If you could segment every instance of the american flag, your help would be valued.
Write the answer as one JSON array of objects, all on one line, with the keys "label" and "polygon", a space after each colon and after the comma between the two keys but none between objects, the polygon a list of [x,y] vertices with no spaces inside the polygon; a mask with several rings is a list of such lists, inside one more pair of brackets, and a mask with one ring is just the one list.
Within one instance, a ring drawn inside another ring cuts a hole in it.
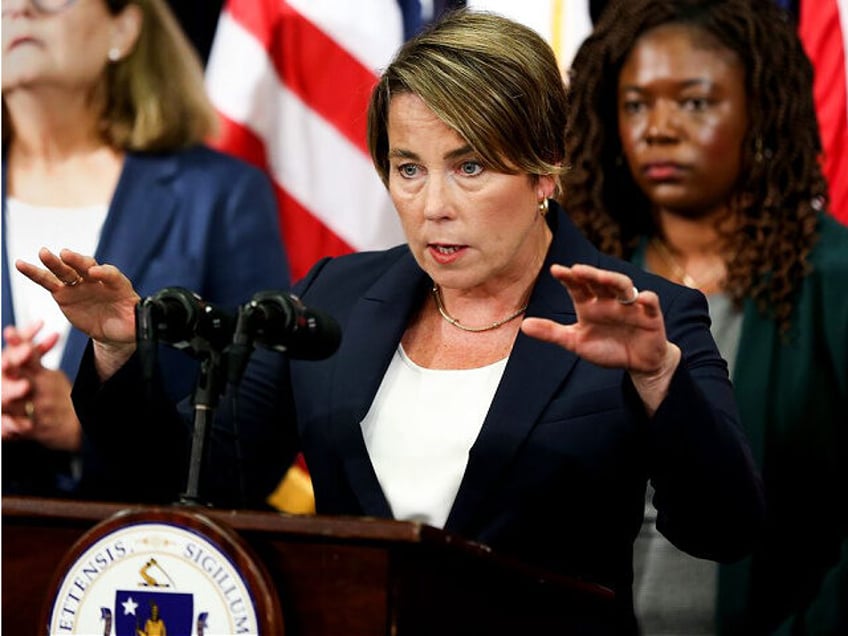
[{"label": "american flag", "polygon": [[207,66],[207,89],[222,119],[222,134],[215,145],[266,169],[276,186],[283,235],[295,281],[320,257],[362,250],[381,249],[401,242],[403,237],[390,200],[371,163],[366,147],[366,109],[369,95],[381,68],[387,64],[404,39],[404,12],[397,0],[228,0],[221,14]]},{"label": "american flag", "polygon": [[814,96],[824,150],[823,167],[829,182],[832,213],[842,222],[848,225],[848,63],[848,0],[801,0],[799,4],[799,33],[806,51],[814,66]]}]

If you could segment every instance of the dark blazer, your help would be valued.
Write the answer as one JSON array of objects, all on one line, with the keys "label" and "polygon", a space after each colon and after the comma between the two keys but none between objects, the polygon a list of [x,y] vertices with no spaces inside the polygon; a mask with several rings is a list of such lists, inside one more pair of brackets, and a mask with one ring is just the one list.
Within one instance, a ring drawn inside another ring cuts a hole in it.
[{"label": "dark blazer", "polygon": [[749,560],[720,570],[719,626],[721,634],[848,634],[848,229],[828,215],[820,216],[820,238],[810,255],[811,271],[801,285],[788,334],[781,334],[775,321],[759,312],[753,301],[746,302],[734,381],[741,419],[766,486],[768,528]]},{"label": "dark blazer", "polygon": [[[288,289],[290,284],[287,263],[280,233],[275,197],[267,177],[259,170],[239,160],[202,146],[181,152],[158,155],[129,153],[114,193],[94,257],[101,263],[113,264],[126,274],[142,297],[169,286],[184,286],[212,302],[231,309],[250,298],[254,292],[265,289]],[[44,461],[57,462],[57,467],[67,462],[67,453],[48,453],[34,444],[3,445],[3,492],[16,490],[37,494],[53,494],[54,482],[40,483],[53,472],[44,467]],[[172,395],[182,397],[194,387],[198,364],[187,355],[163,346],[160,355],[166,385]],[[9,276],[19,275],[8,260],[6,246],[5,161],[3,165],[2,325],[16,324]],[[71,329],[60,367],[71,379],[75,377],[87,339],[81,332]]]},{"label": "dark blazer", "polygon": [[[568,294],[548,273],[549,264],[581,262],[626,272],[640,289],[654,289],[660,296],[669,336],[685,353],[668,395],[653,418],[648,418],[626,373],[597,367],[556,346],[519,335],[480,434],[470,452],[467,468],[445,528],[537,565],[613,588],[624,633],[635,632],[631,598],[632,544],[642,521],[646,480],[655,481],[661,529],[679,546],[703,558],[733,560],[745,555],[764,513],[759,480],[739,425],[727,371],[710,334],[706,302],[701,294],[670,283],[623,262],[601,255],[584,239],[554,203],[548,216],[555,236],[526,313],[572,323],[576,316]],[[431,283],[404,245],[382,252],[362,253],[322,261],[294,288],[308,305],[324,310],[339,320],[343,335],[339,352],[324,361],[289,361],[259,351],[246,372],[238,398],[241,424],[262,417],[280,437],[283,465],[293,453],[291,431],[295,424],[312,478],[318,513],[393,517],[368,456],[360,426],[408,322],[427,297]],[[75,400],[84,424],[111,462],[114,479],[135,488],[156,486],[164,497],[179,486],[181,476],[140,479],[127,471],[128,438],[134,453],[156,453],[179,446],[172,433],[179,429],[172,410],[160,402],[129,427],[149,423],[144,435],[114,425],[108,414],[139,395],[135,360],[100,387],[89,360],[75,387]],[[208,475],[211,496],[227,501],[221,476],[228,449],[218,445]],[[245,479],[256,485],[260,482],[251,472],[258,463],[245,454]]]}]

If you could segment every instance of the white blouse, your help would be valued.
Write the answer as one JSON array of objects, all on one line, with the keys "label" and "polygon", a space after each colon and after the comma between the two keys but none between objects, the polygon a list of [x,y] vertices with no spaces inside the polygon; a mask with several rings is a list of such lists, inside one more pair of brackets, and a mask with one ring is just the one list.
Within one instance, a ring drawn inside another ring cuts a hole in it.
[{"label": "white blouse", "polygon": [[50,352],[42,356],[42,364],[49,368],[58,368],[68,335],[70,326],[50,294],[14,269],[15,260],[19,259],[41,266],[37,253],[41,247],[46,247],[55,253],[64,247],[88,255],[93,255],[98,244],[103,224],[108,212],[108,204],[66,208],[31,205],[10,197],[6,202],[6,244],[9,260],[11,287],[16,326],[23,327],[39,319],[45,323],[36,339],[40,341],[46,335],[56,332],[60,334],[60,339]]},{"label": "white blouse", "polygon": [[506,365],[508,358],[480,368],[456,370],[437,370],[420,367],[410,360],[399,344],[369,411],[361,423],[365,443],[380,484],[396,519],[417,521],[441,528],[445,524],[466,468],[469,451],[479,433]]}]

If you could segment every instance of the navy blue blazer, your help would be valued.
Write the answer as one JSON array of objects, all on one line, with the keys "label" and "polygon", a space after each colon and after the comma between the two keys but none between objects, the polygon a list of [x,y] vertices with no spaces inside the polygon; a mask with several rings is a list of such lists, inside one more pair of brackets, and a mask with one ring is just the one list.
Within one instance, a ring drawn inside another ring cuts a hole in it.
[{"label": "navy blue blazer", "polygon": [[[547,259],[530,299],[527,314],[572,323],[576,317],[570,297],[548,271],[551,263],[583,263],[627,273],[639,289],[651,289],[659,293],[669,339],[680,345],[684,357],[672,381],[669,395],[650,419],[624,371],[597,367],[560,348],[519,334],[481,431],[470,452],[467,468],[445,528],[536,565],[610,587],[615,591],[624,633],[635,632],[632,604],[632,545],[641,525],[647,479],[655,484],[660,529],[678,546],[700,557],[729,561],[746,555],[763,518],[762,488],[739,423],[727,370],[710,334],[705,297],[596,251],[554,204],[548,216],[555,235]],[[290,360],[263,350],[255,352],[236,399],[242,423],[260,417],[280,439],[277,459],[266,450],[262,460],[288,462],[297,442],[304,453],[313,481],[318,513],[392,518],[392,512],[370,461],[360,428],[408,322],[428,296],[431,282],[404,245],[382,252],[361,253],[319,262],[294,289],[308,305],[324,310],[339,320],[343,335],[338,353],[323,361]],[[138,477],[126,470],[126,453],[162,453],[164,439],[177,448],[174,407],[148,403],[151,412],[118,428],[108,415],[129,399],[140,399],[134,359],[101,387],[88,359],[74,391],[80,418],[120,476],[114,479],[138,489],[155,485],[164,494],[178,488],[183,475]],[[218,445],[208,473],[213,501],[227,501],[220,478],[231,459],[224,443]],[[244,454],[246,480],[259,484],[250,471],[260,462]],[[146,435],[127,430],[148,421]],[[233,417],[227,406],[218,416]]]},{"label": "navy blue blazer", "polygon": [[[288,289],[290,285],[288,266],[280,232],[275,195],[265,174],[242,161],[200,145],[185,151],[160,155],[128,153],[94,255],[98,262],[113,264],[126,274],[142,297],[169,286],[181,286],[194,291],[209,301],[231,310],[263,289]],[[162,346],[159,357],[167,389],[175,398],[185,396],[196,384],[197,363],[182,352]],[[20,275],[8,261],[6,244],[5,161],[3,166],[2,289],[2,325],[16,324],[9,276]],[[88,338],[72,328],[61,361],[61,368],[73,382]],[[9,462],[32,466],[32,458],[25,459],[24,444],[4,446],[4,492],[9,492],[15,479]],[[42,465],[35,468],[42,476],[51,472]],[[67,460],[62,453],[55,460]]]}]

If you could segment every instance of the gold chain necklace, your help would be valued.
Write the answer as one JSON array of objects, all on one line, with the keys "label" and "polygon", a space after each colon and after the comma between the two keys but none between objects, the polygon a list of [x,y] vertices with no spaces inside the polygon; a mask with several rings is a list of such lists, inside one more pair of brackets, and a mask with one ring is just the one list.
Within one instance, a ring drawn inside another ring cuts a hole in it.
[{"label": "gold chain necklace", "polygon": [[704,289],[717,282],[724,272],[723,264],[716,267],[710,272],[710,276],[704,280],[697,280],[693,277],[681,266],[668,247],[660,238],[656,237],[651,240],[662,258],[671,269],[674,276],[686,286],[691,288],[700,289]]},{"label": "gold chain necklace", "polygon": [[454,326],[464,331],[471,332],[482,332],[495,329],[513,320],[525,312],[528,305],[525,305],[504,319],[495,322],[487,326],[479,327],[471,327],[461,324],[459,320],[449,315],[444,306],[439,286],[434,284],[431,291],[433,295],[439,312],[443,319]]}]

